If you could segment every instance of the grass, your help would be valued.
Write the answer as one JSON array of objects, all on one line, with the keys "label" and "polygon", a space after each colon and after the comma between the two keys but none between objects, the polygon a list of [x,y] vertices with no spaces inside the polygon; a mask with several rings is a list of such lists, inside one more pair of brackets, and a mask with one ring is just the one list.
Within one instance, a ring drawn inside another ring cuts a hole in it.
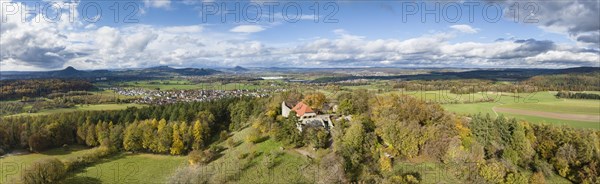
[{"label": "grass", "polygon": [[[404,93],[426,101],[441,102],[447,102],[447,99],[457,99],[471,103],[441,104],[445,109],[452,112],[465,115],[481,113],[484,114],[489,114],[495,117],[500,114],[509,117],[534,123],[544,123],[556,125],[565,125],[578,128],[589,128],[600,129],[600,122],[586,122],[571,120],[563,120],[551,118],[524,115],[508,113],[497,113],[493,111],[493,107],[498,107],[519,109],[559,113],[574,114],[600,115],[600,100],[594,100],[558,99],[554,96],[556,92],[520,93],[521,94],[507,93],[496,94],[492,93],[479,93],[464,95],[453,94],[445,91],[427,91],[425,92],[406,92]],[[490,97],[496,100],[492,102],[473,102],[485,97]]]},{"label": "grass", "polygon": [[83,146],[73,146],[68,150],[61,148],[57,148],[46,151],[39,153],[27,153],[23,154],[6,156],[0,159],[0,183],[11,183],[18,182],[20,178],[21,173],[37,161],[45,158],[49,158],[54,157],[59,159],[64,160],[68,158],[72,158],[83,155],[93,150]]},{"label": "grass", "polygon": [[64,113],[78,111],[91,111],[112,110],[121,110],[125,109],[129,107],[143,107],[146,105],[138,104],[96,104],[92,105],[76,105],[75,107],[69,108],[46,109],[39,111],[41,112],[31,113],[22,113],[13,115],[11,116],[33,115],[33,116],[38,115],[47,115],[57,113]]},{"label": "grass", "polygon": [[515,118],[519,120],[523,120],[532,123],[550,124],[553,125],[563,126],[563,125],[572,127],[577,128],[589,128],[596,129],[600,130],[600,123],[596,122],[586,122],[580,121],[566,120],[562,120],[550,118],[541,117],[524,115],[507,113],[498,113],[503,115],[506,117],[510,117]]},{"label": "grass", "polygon": [[542,102],[532,103],[523,103],[500,105],[499,107],[511,108],[516,109],[533,110],[540,111],[561,113],[576,114],[581,114],[598,115],[600,112],[600,100],[581,100],[565,99],[562,101]]},{"label": "grass", "polygon": [[169,175],[182,165],[186,163],[186,157],[182,156],[155,155],[151,154],[131,154],[123,153],[116,156],[106,159],[102,162],[86,168],[79,172],[67,178],[63,183],[67,184],[84,183],[144,183],[148,184],[153,183],[165,183]]},{"label": "grass", "polygon": [[[206,172],[205,176],[210,177],[210,181],[214,181],[218,183],[234,182],[235,183],[285,183],[292,181],[310,183],[312,178],[300,169],[311,165],[305,157],[292,150],[279,150],[283,145],[276,141],[269,139],[259,143],[253,144],[242,142],[248,133],[248,128],[236,133],[230,138],[238,142],[238,146],[222,151],[216,159],[203,167],[202,172]],[[128,154],[124,153],[113,157],[87,168],[67,178],[64,183],[68,184],[75,183],[165,183],[177,168],[187,166],[187,157],[183,156],[176,156],[145,154]],[[280,152],[281,155],[276,158],[273,168],[266,168],[263,163],[265,156],[273,152]],[[256,157],[250,158],[240,159],[239,155],[245,153],[255,153]],[[223,146],[226,147],[224,143],[219,143]]]},{"label": "grass", "polygon": [[[223,151],[218,159],[206,165],[204,171],[209,172],[210,180],[219,183],[225,183],[229,182],[240,183],[288,183],[291,181],[302,183],[311,183],[312,178],[299,169],[312,165],[307,161],[306,157],[292,150],[279,150],[283,145],[276,141],[269,139],[259,143],[253,144],[242,142],[248,133],[248,129],[237,132],[230,138],[237,142],[242,143],[234,147]],[[275,164],[272,168],[265,167],[263,160],[266,156],[273,152],[279,152],[281,155],[274,160]],[[245,158],[238,158],[242,154],[253,154],[257,155],[255,157],[249,156]]]}]

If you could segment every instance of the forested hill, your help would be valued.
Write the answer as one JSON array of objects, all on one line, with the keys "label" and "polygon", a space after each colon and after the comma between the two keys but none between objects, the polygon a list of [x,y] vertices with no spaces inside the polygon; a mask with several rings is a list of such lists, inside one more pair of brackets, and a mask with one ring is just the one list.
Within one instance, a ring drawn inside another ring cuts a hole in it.
[{"label": "forested hill", "polygon": [[79,79],[98,80],[108,80],[131,79],[129,80],[138,79],[145,79],[158,78],[168,76],[195,76],[210,75],[220,73],[220,71],[204,68],[184,68],[178,69],[166,66],[161,66],[142,69],[118,70],[96,70],[88,71],[78,70],[70,66],[62,70],[39,72],[2,72],[1,77],[2,80],[11,79],[22,79],[45,78],[56,78],[71,79],[75,78]]},{"label": "forested hill", "polygon": [[37,97],[47,95],[53,93],[63,93],[73,91],[89,91],[97,89],[93,84],[87,81],[81,80],[48,79],[35,79],[33,80],[4,80],[0,81],[0,100],[20,99],[23,97]]},{"label": "forested hill", "polygon": [[311,82],[315,83],[336,82],[348,80],[365,79],[394,80],[392,79],[411,80],[434,80],[457,79],[481,79],[499,81],[503,81],[507,80],[512,81],[523,81],[535,76],[539,76],[559,74],[595,74],[597,76],[600,72],[600,67],[576,67],[578,68],[556,69],[482,69],[460,72],[432,72],[428,74],[404,75],[380,76],[352,76],[330,77],[325,77],[317,78]]}]

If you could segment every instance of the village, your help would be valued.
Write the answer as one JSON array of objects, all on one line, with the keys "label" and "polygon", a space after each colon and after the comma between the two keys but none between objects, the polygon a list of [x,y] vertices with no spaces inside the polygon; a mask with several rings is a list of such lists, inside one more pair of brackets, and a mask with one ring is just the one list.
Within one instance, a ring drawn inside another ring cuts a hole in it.
[{"label": "village", "polygon": [[134,103],[143,104],[160,105],[184,102],[199,102],[208,101],[232,97],[255,97],[262,98],[270,96],[271,93],[283,92],[286,89],[262,89],[250,90],[246,89],[230,90],[152,90],[140,88],[119,88],[114,87],[107,90],[112,90],[118,94],[126,96],[139,97],[132,101]]}]

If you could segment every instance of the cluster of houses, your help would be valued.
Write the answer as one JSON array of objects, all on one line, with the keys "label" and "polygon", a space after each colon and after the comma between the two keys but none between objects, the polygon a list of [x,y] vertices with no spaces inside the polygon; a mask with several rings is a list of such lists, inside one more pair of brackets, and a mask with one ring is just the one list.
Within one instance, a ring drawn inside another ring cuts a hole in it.
[{"label": "cluster of houses", "polygon": [[271,89],[245,90],[169,90],[165,91],[159,90],[151,90],[139,88],[127,89],[129,88],[109,88],[112,90],[121,95],[140,97],[133,101],[134,103],[158,105],[175,103],[182,102],[195,102],[208,101],[230,97],[265,97],[270,96],[271,93],[284,91],[284,89]]},{"label": "cluster of houses", "polygon": [[291,107],[286,102],[282,102],[282,116],[287,118],[293,110],[298,118],[298,122],[296,123],[297,129],[301,132],[308,127],[322,127],[328,130],[334,126],[331,120],[330,115],[326,114],[319,114],[315,111],[309,106],[302,102],[297,103],[295,106]]}]

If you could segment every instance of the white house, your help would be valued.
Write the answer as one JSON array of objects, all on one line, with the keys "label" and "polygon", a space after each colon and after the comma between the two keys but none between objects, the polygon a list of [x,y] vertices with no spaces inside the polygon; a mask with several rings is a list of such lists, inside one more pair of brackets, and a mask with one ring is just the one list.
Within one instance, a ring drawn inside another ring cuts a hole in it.
[{"label": "white house", "polygon": [[328,130],[333,126],[332,122],[329,115],[319,115],[314,111],[307,105],[302,102],[300,102],[292,108],[288,107],[286,103],[282,102],[282,117],[288,117],[290,112],[292,111],[296,112],[296,116],[300,119],[298,119],[297,128],[302,132],[303,127],[310,126],[321,126]]}]

